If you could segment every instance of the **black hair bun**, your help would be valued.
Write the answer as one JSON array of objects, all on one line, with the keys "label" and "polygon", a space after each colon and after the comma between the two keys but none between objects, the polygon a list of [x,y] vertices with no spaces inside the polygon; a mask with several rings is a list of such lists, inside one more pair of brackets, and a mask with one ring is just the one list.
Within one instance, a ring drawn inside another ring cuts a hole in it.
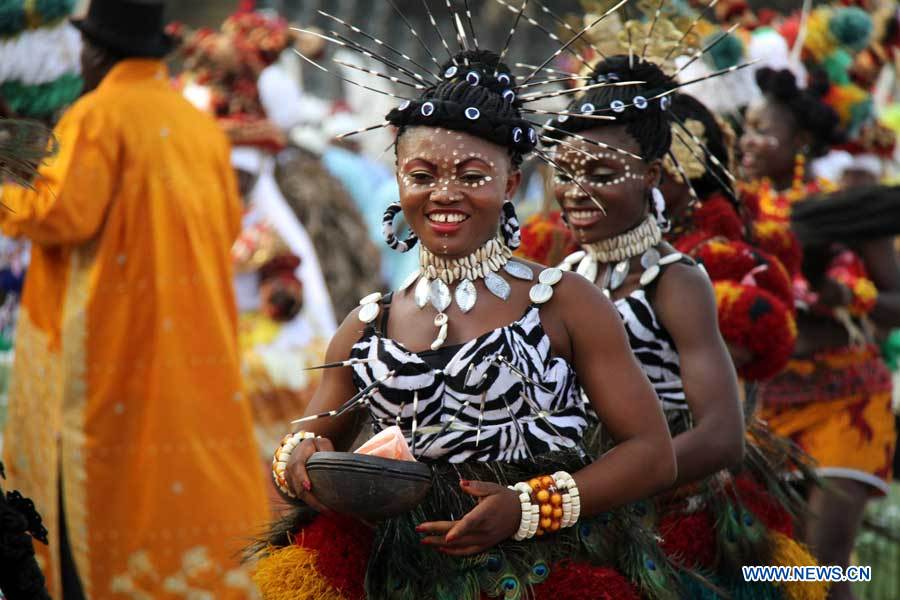
[{"label": "black hair bun", "polygon": [[788,101],[800,93],[794,74],[790,70],[784,69],[780,70],[776,70],[769,67],[765,67],[756,72],[755,78],[758,86],[765,93],[772,96],[781,101]]},{"label": "black hair bun", "polygon": [[478,83],[493,91],[502,94],[505,90],[517,88],[517,81],[511,70],[506,64],[501,62],[498,54],[489,50],[459,52],[453,59],[446,62],[441,66],[441,76],[445,82],[464,79],[471,84],[477,76]]},{"label": "black hair bun", "polygon": [[766,67],[756,72],[757,85],[764,94],[788,109],[796,120],[799,128],[812,136],[812,144],[811,153],[814,158],[824,155],[832,145],[840,143],[844,137],[840,127],[840,120],[837,114],[822,98],[828,91],[827,77],[815,72],[810,73],[810,85],[808,89],[800,89],[793,73],[786,69],[776,70]]},{"label": "black hair bun", "polygon": [[553,138],[563,138],[566,133],[576,133],[596,128],[624,125],[629,134],[638,142],[643,158],[649,161],[663,158],[671,146],[671,122],[668,112],[672,100],[670,92],[675,86],[674,82],[657,64],[634,56],[617,55],[606,58],[595,65],[590,80],[584,85],[637,81],[642,83],[631,85],[603,85],[589,89],[572,101],[565,112],[577,114],[613,116],[615,120],[601,120],[565,115],[553,119]]},{"label": "black hair bun", "polygon": [[642,81],[641,87],[645,89],[657,90],[659,92],[665,91],[673,87],[673,81],[656,63],[636,57],[629,57],[625,55],[615,55],[601,61],[594,66],[591,78],[594,82],[615,81]]},{"label": "black hair bun", "polygon": [[521,163],[522,156],[534,150],[538,140],[537,131],[522,117],[521,104],[516,89],[516,78],[496,53],[487,50],[461,52],[442,66],[441,81],[423,92],[417,99],[404,102],[387,114],[386,120],[401,129],[412,126],[442,127],[465,132],[508,148],[516,164]]}]

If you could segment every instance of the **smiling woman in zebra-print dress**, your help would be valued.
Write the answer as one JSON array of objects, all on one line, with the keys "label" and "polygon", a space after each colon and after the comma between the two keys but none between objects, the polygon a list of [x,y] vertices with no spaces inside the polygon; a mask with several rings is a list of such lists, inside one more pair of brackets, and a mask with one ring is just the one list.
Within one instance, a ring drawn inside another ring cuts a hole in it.
[{"label": "smiling woman in zebra-print dress", "polygon": [[[365,409],[376,431],[398,425],[415,456],[435,469],[437,487],[449,472],[451,481],[439,494],[457,497],[457,509],[440,509],[442,498],[429,498],[417,512],[379,525],[375,537],[385,549],[369,558],[365,592],[371,597],[412,598],[477,598],[537,584],[556,573],[556,560],[579,559],[597,583],[611,577],[610,594],[626,598],[636,597],[631,584],[602,565],[623,570],[649,597],[667,596],[666,566],[653,541],[633,553],[642,531],[609,512],[666,488],[675,478],[673,451],[663,415],[652,389],[630,351],[625,332],[611,302],[582,277],[512,259],[510,247],[518,246],[518,227],[510,201],[520,182],[519,163],[537,142],[534,133],[520,115],[516,99],[501,95],[515,84],[515,78],[495,53],[482,51],[463,54],[444,66],[445,80],[413,103],[405,103],[387,117],[398,127],[397,164],[401,201],[385,213],[386,242],[403,251],[420,242],[420,268],[398,292],[366,297],[336,332],[326,356],[329,363],[348,361],[351,368],[328,368],[306,414],[328,416],[305,421],[304,427],[319,437],[300,441],[285,462],[285,490],[313,509],[324,511],[304,467],[314,452],[348,448],[357,433],[361,411],[340,412],[350,398]],[[571,471],[581,497],[579,527],[547,529],[540,543],[519,537],[529,520],[523,516],[522,493],[506,486],[543,475],[550,464]],[[592,460],[582,441],[588,426],[582,388],[594,411],[619,444],[616,450]],[[393,235],[392,220],[400,209],[416,237],[400,241]],[[522,556],[529,556],[528,573],[515,570]],[[392,574],[422,563],[421,569],[409,568],[402,582]],[[609,522],[609,537],[591,526]],[[510,576],[493,577],[493,565]],[[398,541],[412,533],[412,547]],[[322,523],[320,516],[304,532]],[[620,563],[637,558],[635,566]]]},{"label": "smiling woman in zebra-print dress", "polygon": [[[568,110],[592,113],[595,107],[621,107],[614,122],[574,118],[560,123],[560,139],[568,144],[557,149],[558,168],[555,192],[573,235],[584,249],[564,260],[564,268],[575,269],[603,290],[613,300],[625,326],[632,349],[658,395],[673,437],[678,467],[678,486],[654,498],[654,519],[665,539],[665,551],[682,565],[700,568],[734,597],[795,598],[799,587],[744,582],[740,568],[745,565],[815,565],[814,559],[792,539],[792,516],[785,501],[797,499],[788,485],[781,482],[773,465],[794,460],[770,434],[761,442],[762,431],[756,427],[747,436],[745,461],[745,432],[735,369],[719,329],[716,298],[710,278],[693,260],[662,240],[662,230],[667,229],[666,201],[659,190],[665,159],[684,180],[680,185],[690,186],[689,177],[670,148],[671,139],[684,139],[673,115],[682,105],[682,96],[663,94],[675,84],[654,61],[619,55],[595,64],[592,81],[639,81],[642,85],[592,90]],[[804,598],[823,598],[828,586],[808,583],[803,588]],[[597,144],[613,145],[635,155],[627,157],[597,149]],[[708,145],[691,139],[690,155],[702,157]],[[711,136],[716,121],[709,115],[705,132]],[[758,302],[750,310],[761,314],[767,306]],[[594,200],[606,207],[604,214],[594,206]],[[700,597],[701,591],[691,592],[688,597]]]}]

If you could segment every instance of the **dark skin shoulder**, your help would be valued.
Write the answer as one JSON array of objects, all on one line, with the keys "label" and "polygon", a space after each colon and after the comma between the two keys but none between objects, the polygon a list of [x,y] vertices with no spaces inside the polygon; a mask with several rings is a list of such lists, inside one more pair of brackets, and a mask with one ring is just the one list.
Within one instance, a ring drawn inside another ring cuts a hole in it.
[{"label": "dark skin shoulder", "polygon": [[614,305],[590,282],[579,275],[566,272],[556,288],[553,298],[541,315],[552,341],[553,337],[549,330],[558,324],[565,330],[571,351],[571,363],[594,410],[618,446],[578,474],[590,479],[590,486],[605,491],[606,497],[592,501],[597,511],[643,497],[634,491],[616,490],[615,482],[623,480],[634,465],[616,452],[627,446],[641,449],[634,455],[646,457],[648,473],[672,473],[674,456],[660,456],[657,445],[665,442],[670,435],[656,395],[632,352],[618,352],[618,348],[629,348],[626,332]]},{"label": "dark skin shoulder", "polygon": [[900,261],[892,238],[881,238],[864,242],[858,245],[857,250],[865,263],[869,276],[879,291],[877,302],[871,314],[872,320],[881,328],[891,328],[900,327]]},{"label": "dark skin shoulder", "polygon": [[694,428],[673,438],[679,468],[677,485],[697,480],[721,469],[734,466],[742,460],[744,448],[744,425],[735,370],[725,343],[718,328],[715,296],[709,279],[698,267],[677,263],[666,268],[652,289],[650,299],[657,317],[674,341],[679,355],[682,380],[687,401],[694,420]]}]

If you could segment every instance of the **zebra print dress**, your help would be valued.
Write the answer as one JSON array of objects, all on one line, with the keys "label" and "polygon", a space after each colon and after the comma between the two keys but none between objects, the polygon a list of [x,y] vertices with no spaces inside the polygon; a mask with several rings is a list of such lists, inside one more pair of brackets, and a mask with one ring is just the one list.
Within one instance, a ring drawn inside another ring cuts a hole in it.
[{"label": "zebra print dress", "polygon": [[[644,287],[639,287],[625,297],[615,301],[615,305],[624,324],[632,351],[639,362],[642,370],[648,378],[657,394],[664,412],[671,435],[675,436],[693,428],[694,422],[686,397],[680,371],[680,358],[673,339],[659,321]],[[691,259],[682,259],[681,264],[696,265]],[[659,281],[659,276],[654,280]]]},{"label": "zebra print dress", "polygon": [[680,359],[673,340],[658,320],[644,288],[638,288],[629,295],[615,301],[615,305],[624,324],[632,351],[639,362],[643,371],[648,378],[662,403],[664,412],[689,410],[684,391],[680,371]]},{"label": "zebra print dress", "polygon": [[[625,327],[632,351],[639,362],[642,370],[650,381],[661,403],[671,435],[675,436],[693,428],[694,423],[690,408],[687,402],[680,370],[680,358],[673,339],[659,321],[644,287],[639,287],[626,297],[615,300],[615,305]],[[681,264],[696,265],[692,260],[684,259]]]},{"label": "zebra print dress", "polygon": [[353,379],[357,388],[363,390],[393,371],[394,375],[376,384],[367,404],[376,431],[395,424],[401,428],[415,456],[420,459],[437,459],[454,463],[469,461],[519,461],[548,452],[578,446],[587,427],[587,420],[574,370],[566,360],[551,356],[550,340],[542,326],[538,307],[532,304],[519,320],[486,333],[460,346],[444,348],[437,352],[413,353],[379,331],[386,328],[384,321],[379,328],[369,325],[351,351],[351,358],[368,360],[353,366]]}]

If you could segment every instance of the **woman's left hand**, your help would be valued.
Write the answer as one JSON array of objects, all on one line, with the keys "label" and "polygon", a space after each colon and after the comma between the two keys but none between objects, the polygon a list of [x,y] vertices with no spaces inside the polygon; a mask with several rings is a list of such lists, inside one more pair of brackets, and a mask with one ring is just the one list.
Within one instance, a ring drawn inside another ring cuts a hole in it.
[{"label": "woman's left hand", "polygon": [[461,519],[457,521],[438,521],[421,523],[415,530],[420,533],[427,534],[421,541],[425,545],[433,546],[440,551],[453,556],[463,556],[481,553],[512,537],[518,529],[521,517],[521,506],[516,492],[496,483],[460,480],[460,486],[465,492],[477,498],[478,504]]}]

